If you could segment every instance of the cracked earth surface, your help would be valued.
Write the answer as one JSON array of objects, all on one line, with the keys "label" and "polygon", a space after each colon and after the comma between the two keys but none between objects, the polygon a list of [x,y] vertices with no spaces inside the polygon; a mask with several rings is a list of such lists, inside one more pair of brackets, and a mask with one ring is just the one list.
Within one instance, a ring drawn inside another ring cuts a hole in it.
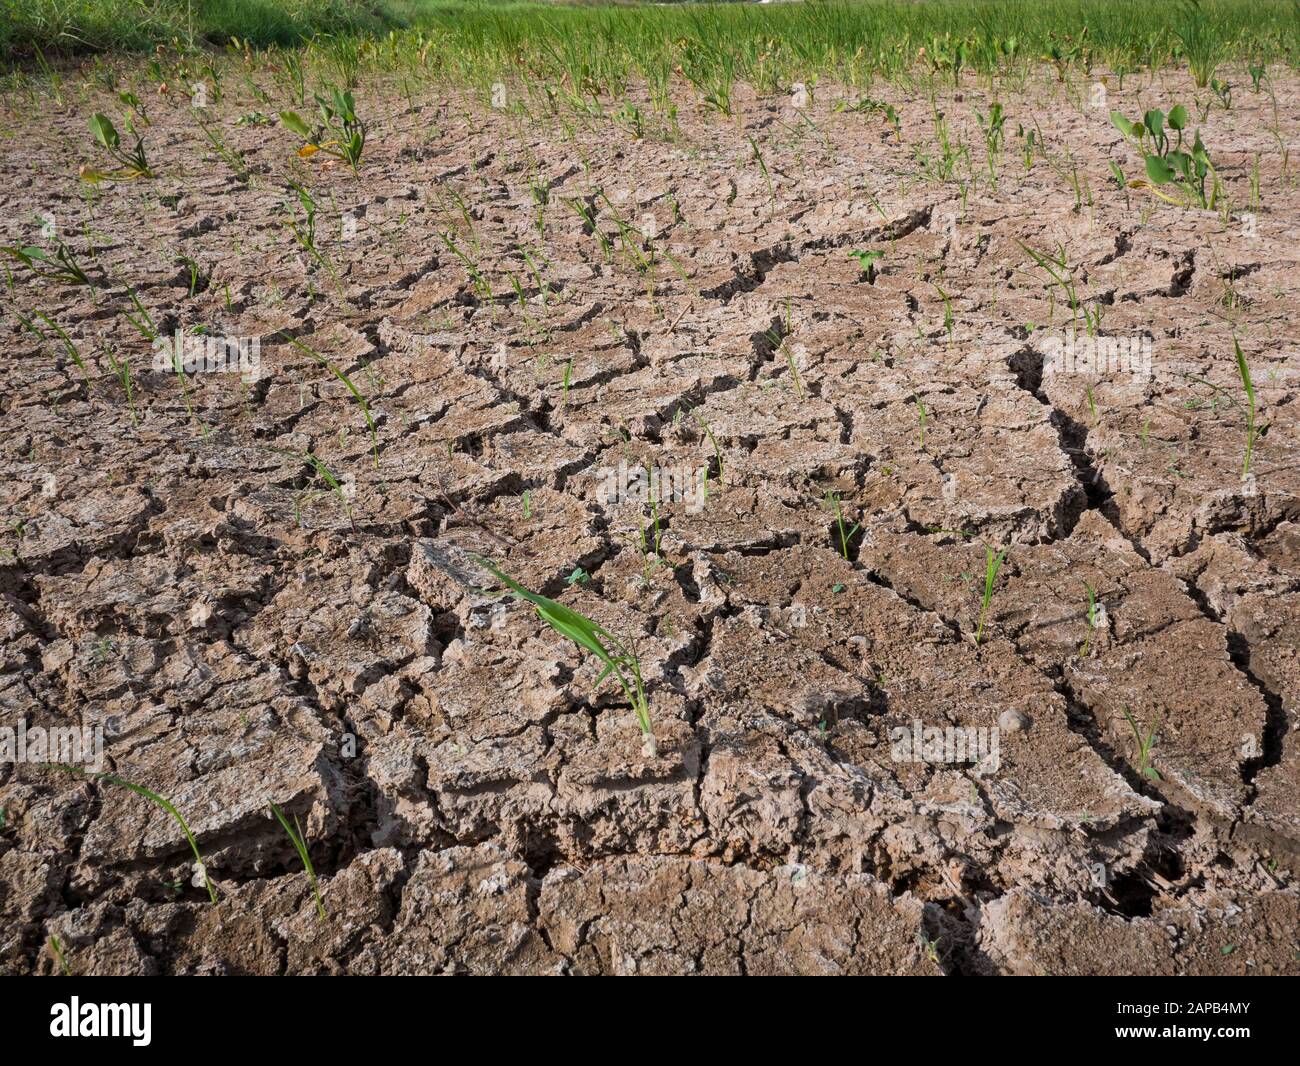
[{"label": "cracked earth surface", "polygon": [[[1010,137],[996,185],[968,192],[918,176],[914,146],[934,149],[930,102],[898,86],[872,90],[899,109],[902,133],[818,98],[799,117],[786,98],[743,98],[732,121],[681,105],[679,136],[632,141],[608,123],[528,123],[445,92],[404,100],[373,85],[357,93],[371,128],[362,175],[295,162],[287,132],[235,124],[251,107],[232,90],[209,114],[249,167],[243,179],[213,156],[185,101],[154,100],[146,140],[161,175],[82,197],[76,168],[91,160],[85,121],[108,97],[3,116],[23,137],[0,161],[4,243],[31,243],[32,215],[48,211],[86,261],[97,291],[15,275],[4,296],[5,387],[0,402],[0,707],[7,725],[103,727],[106,770],[167,796],[187,818],[219,896],[211,905],[177,822],[111,783],[24,764],[0,764],[0,964],[8,973],[55,972],[51,936],[80,973],[1296,973],[1300,826],[1300,469],[1295,190],[1264,127],[1269,98],[1244,91],[1200,124],[1226,189],[1244,204],[1256,152],[1264,193],[1253,237],[1232,217],[1169,206],[1108,182],[1107,158],[1134,163],[1113,126],[1044,77],[1005,97],[1010,129],[1037,109],[1048,153],[1026,170]],[[659,750],[647,756],[629,705],[586,659],[474,564],[476,553],[636,643]],[[1065,251],[1081,295],[1111,337],[1151,337],[1151,377],[1045,373],[1046,340],[1069,333],[1069,309],[1020,245]],[[180,328],[261,340],[260,378],[153,371],[150,343],[127,322],[129,284],[166,336]],[[601,493],[601,471],[620,465],[709,470],[705,504],[663,503],[658,561],[637,548],[648,509]],[[1000,730],[998,769],[894,760],[890,731],[917,723]],[[310,182],[336,283],[285,231],[288,179]],[[1244,415],[1232,345],[1234,329],[1249,359],[1266,428],[1243,483]],[[1112,88],[1110,104],[1130,114],[1186,96],[1184,74]],[[983,151],[974,117],[990,98],[973,82],[937,100],[953,129]],[[319,921],[308,881],[270,803],[301,819],[329,917]],[[86,353],[88,375],[20,324],[41,310]],[[622,253],[618,222],[655,218],[648,278]],[[977,644],[986,544],[1008,549]],[[352,517],[300,456],[307,450],[344,481]],[[1295,136],[1297,82],[1278,76],[1283,136]],[[134,412],[105,358],[108,345],[132,361]],[[1158,730],[1147,775],[1124,712]],[[288,336],[340,368],[367,398],[375,433],[345,385]],[[827,491],[860,527],[841,552]],[[486,278],[478,288],[439,234],[450,233]],[[873,282],[848,252],[883,250]],[[1087,643],[1086,583],[1103,609]],[[1093,199],[1078,204],[1068,176],[1076,165]],[[566,202],[584,203],[613,255]],[[751,136],[763,147],[772,189],[752,159]],[[195,293],[181,255],[203,268]]]}]

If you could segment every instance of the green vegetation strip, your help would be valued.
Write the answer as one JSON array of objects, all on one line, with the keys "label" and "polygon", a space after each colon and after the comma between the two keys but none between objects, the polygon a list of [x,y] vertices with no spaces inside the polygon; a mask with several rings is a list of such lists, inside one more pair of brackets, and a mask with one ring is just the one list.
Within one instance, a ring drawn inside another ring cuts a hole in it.
[{"label": "green vegetation strip", "polygon": [[152,0],[0,0],[0,58],[41,61],[41,54],[147,50],[160,43],[225,45],[235,38],[256,47],[291,45],[320,37],[408,35],[432,46],[425,56],[429,66],[474,82],[508,73],[546,80],[566,74],[601,90],[616,93],[629,78],[662,87],[677,70],[704,91],[735,78],[762,89],[823,73],[857,82],[911,68],[917,61],[941,68],[993,73],[1016,63],[1049,61],[1060,68],[1097,64],[1121,71],[1185,61],[1195,72],[1213,68],[1214,62],[1296,62],[1300,52],[1300,23],[1291,0],[1205,0],[1141,5],[1127,0],[946,0],[919,4],[905,0],[820,0],[776,5],[679,3],[658,5],[531,3],[476,0]]}]

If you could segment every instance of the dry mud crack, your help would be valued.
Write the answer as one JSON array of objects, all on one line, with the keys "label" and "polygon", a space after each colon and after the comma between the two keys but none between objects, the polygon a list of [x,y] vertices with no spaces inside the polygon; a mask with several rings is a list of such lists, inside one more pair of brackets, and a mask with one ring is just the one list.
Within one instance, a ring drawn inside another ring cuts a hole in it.
[{"label": "dry mud crack", "polygon": [[[0,161],[3,243],[31,244],[32,216],[47,214],[90,263],[94,290],[15,272],[2,302],[7,375],[0,401],[0,706],[5,724],[103,730],[105,771],[166,796],[187,818],[220,902],[209,903],[184,833],[162,809],[103,780],[20,762],[0,762],[0,953],[6,973],[54,972],[51,936],[80,973],[1296,973],[1300,826],[1300,514],[1295,186],[1277,172],[1249,237],[1234,218],[1160,204],[1109,185],[1105,158],[1126,151],[1103,116],[1040,108],[1048,155],[1027,169],[1009,152],[997,182],[962,195],[917,173],[914,152],[887,127],[819,100],[793,125],[787,98],[744,98],[733,121],[683,108],[676,138],[614,141],[608,125],[532,126],[458,97],[411,104],[373,88],[363,98],[373,122],[362,175],[295,163],[284,131],[241,125],[233,98],[211,116],[248,167],[241,177],[213,156],[184,99],[151,105],[160,176],[81,195],[76,177],[91,101],[5,118],[25,139]],[[594,664],[495,584],[474,557],[490,557],[528,588],[565,601],[636,646],[659,751],[646,755],[632,710]],[[1023,248],[1064,249],[1083,301],[1109,336],[1150,340],[1151,373],[1051,373],[1051,343],[1074,335],[1069,308]],[[239,337],[261,346],[258,376],[157,369],[154,344],[128,321],[134,293],[162,336]],[[1234,201],[1243,203],[1267,98],[1246,93],[1205,125]],[[1243,481],[1244,421],[1232,336],[1248,351],[1265,431]],[[293,179],[312,184],[328,270],[292,241]],[[925,727],[997,746],[993,764],[908,747]],[[319,877],[327,922],[271,803],[299,819]],[[689,492],[651,508],[627,488],[647,466]],[[909,134],[932,126],[929,101],[882,86]],[[942,104],[960,129],[985,99],[970,87]],[[980,627],[987,546],[1006,552]],[[1081,203],[1055,163],[1068,152],[1092,190]],[[1152,91],[1112,91],[1112,106],[1131,114]],[[57,322],[89,361],[83,375],[51,328]],[[753,134],[762,135],[772,187],[750,160]],[[883,251],[870,280],[850,251]],[[1277,96],[1293,106],[1300,83],[1278,74]],[[1156,738],[1144,762],[1129,719]],[[107,354],[132,367],[130,400]]]}]

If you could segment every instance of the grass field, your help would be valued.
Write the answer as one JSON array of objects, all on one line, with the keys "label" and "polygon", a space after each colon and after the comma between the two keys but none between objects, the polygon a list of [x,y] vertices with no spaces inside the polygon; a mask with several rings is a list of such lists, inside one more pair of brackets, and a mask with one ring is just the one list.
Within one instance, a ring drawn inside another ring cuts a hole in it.
[{"label": "grass field", "polygon": [[448,3],[437,0],[383,0],[368,4],[344,0],[2,0],[0,55],[12,60],[43,54],[140,50],[175,40],[187,45],[224,45],[233,38],[257,46],[293,44],[320,35],[411,33],[421,41],[433,40],[445,66],[475,71],[525,70],[544,78],[562,71],[609,83],[637,75],[653,82],[678,66],[734,76],[760,87],[785,74],[835,73],[853,80],[910,67],[919,56],[942,68],[967,67],[983,73],[1040,60],[1086,67],[1097,61],[1118,70],[1183,60],[1294,62],[1300,53],[1300,19],[1291,0],[1226,0],[1138,5],[1116,0],[1025,0],[995,5],[982,0],[924,3],[878,0],[767,5],[573,5],[485,1]]}]

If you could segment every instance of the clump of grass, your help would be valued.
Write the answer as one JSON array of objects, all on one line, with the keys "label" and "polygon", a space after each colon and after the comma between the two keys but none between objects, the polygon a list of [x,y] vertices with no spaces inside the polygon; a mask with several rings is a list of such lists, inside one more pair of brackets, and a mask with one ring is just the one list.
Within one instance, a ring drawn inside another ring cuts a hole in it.
[{"label": "clump of grass", "polygon": [[565,605],[530,591],[504,573],[487,559],[476,557],[477,561],[509,589],[512,595],[529,603],[541,619],[554,630],[600,660],[605,665],[596,682],[597,687],[612,674],[631,704],[643,736],[643,750],[648,757],[655,757],[657,751],[639,659],[636,654],[598,623]]},{"label": "clump of grass", "polygon": [[840,553],[845,560],[849,560],[849,545],[853,538],[862,528],[861,521],[848,527],[843,516],[840,494],[827,490],[824,499],[824,505],[833,512],[835,519],[835,524]]},{"label": "clump of grass", "polygon": [[1180,43],[1196,87],[1204,89],[1213,79],[1214,74],[1229,46],[1218,20],[1201,7],[1200,0],[1182,0],[1177,17],[1173,18],[1172,29]]},{"label": "clump of grass", "polygon": [[1138,761],[1137,772],[1141,775],[1158,782],[1162,780],[1160,773],[1151,764],[1151,756],[1159,723],[1154,724],[1144,737],[1135,718],[1127,707],[1122,706],[1121,710],[1134,736]]},{"label": "clump of grass", "polygon": [[975,640],[976,647],[980,644],[988,608],[991,602],[995,581],[1007,554],[1007,549],[995,552],[991,546],[984,544],[986,555],[986,565],[984,587]]},{"label": "clump of grass", "polygon": [[314,870],[297,815],[293,815],[293,826],[290,826],[283,812],[275,803],[271,803],[270,808],[292,842],[306,871],[313,893],[318,914],[322,921],[328,920]]}]

